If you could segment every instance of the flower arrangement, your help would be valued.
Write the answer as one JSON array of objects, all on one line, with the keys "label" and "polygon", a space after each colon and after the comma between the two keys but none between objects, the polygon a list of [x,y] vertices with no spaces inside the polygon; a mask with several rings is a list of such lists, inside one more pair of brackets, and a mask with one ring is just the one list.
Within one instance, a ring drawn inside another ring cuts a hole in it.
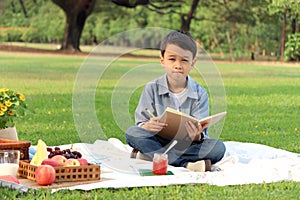
[{"label": "flower arrangement", "polygon": [[26,104],[25,103],[25,96],[22,94],[9,89],[4,88],[0,88],[0,129],[2,129],[15,126],[15,119],[21,117],[25,115]]}]

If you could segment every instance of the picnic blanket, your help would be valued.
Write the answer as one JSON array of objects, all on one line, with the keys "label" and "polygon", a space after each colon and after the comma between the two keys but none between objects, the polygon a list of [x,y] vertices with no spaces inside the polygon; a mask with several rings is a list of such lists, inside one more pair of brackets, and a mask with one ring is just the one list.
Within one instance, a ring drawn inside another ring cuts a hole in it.
[{"label": "picnic blanket", "polygon": [[[224,158],[219,162],[212,166],[212,172],[193,172],[181,167],[168,166],[168,170],[172,171],[174,175],[156,176],[141,176],[138,172],[139,169],[152,169],[152,162],[138,159],[131,159],[130,155],[132,148],[115,138],[111,138],[107,141],[101,140],[96,140],[93,144],[81,143],[74,144],[73,148],[79,150],[90,163],[100,164],[101,168],[101,181],[92,183],[51,189],[54,192],[63,189],[67,189],[72,190],[76,189],[85,190],[90,190],[98,188],[122,188],[152,186],[164,186],[178,184],[208,184],[220,186],[257,183],[266,183],[282,181],[295,181],[300,182],[300,154],[295,153],[259,144],[230,141],[224,142],[226,147],[226,152]],[[70,148],[69,144],[60,146],[62,148]]]},{"label": "picnic blanket", "polygon": [[175,167],[169,166],[168,170],[172,171],[175,175],[157,176],[140,176],[137,169],[152,169],[152,162],[136,159],[131,159],[130,155],[132,148],[115,138],[110,138],[108,141],[98,140],[93,144],[76,144],[80,149],[84,150],[83,153],[90,162],[97,163],[101,165],[102,172],[101,176],[106,181],[91,184],[81,185],[71,187],[68,189],[76,189],[89,190],[97,188],[118,188],[131,187],[154,186],[165,186],[175,184],[209,184],[221,186],[230,185],[258,183],[266,183],[282,181],[300,181],[300,154],[294,153],[264,145],[259,144],[230,141],[225,142],[226,150],[224,158],[213,166],[213,172],[193,172],[181,167]]}]

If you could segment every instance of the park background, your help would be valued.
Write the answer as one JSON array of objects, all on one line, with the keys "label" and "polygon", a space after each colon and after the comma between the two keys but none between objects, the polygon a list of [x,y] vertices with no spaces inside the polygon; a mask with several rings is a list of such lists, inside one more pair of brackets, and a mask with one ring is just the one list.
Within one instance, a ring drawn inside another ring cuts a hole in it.
[{"label": "park background", "polygon": [[[1,87],[12,88],[25,93],[29,111],[25,118],[19,121],[17,126],[20,139],[29,140],[36,144],[38,138],[42,138],[49,145],[57,145],[81,141],[75,130],[72,109],[72,92],[77,71],[87,55],[98,44],[116,34],[136,28],[159,27],[177,30],[189,31],[212,57],[221,73],[226,91],[228,116],[220,140],[229,141],[254,142],[299,153],[299,113],[300,103],[299,34],[300,30],[299,19],[299,1],[248,1],[244,0],[232,1],[133,1],[108,1],[98,0],[78,1],[40,0],[6,0],[0,2],[0,77]],[[190,185],[184,186],[154,187],[114,190],[101,189],[88,192],[78,191],[61,191],[51,195],[49,191],[31,191],[26,194],[19,194],[14,190],[1,188],[0,199],[11,199],[15,198],[26,199],[72,199],[80,197],[82,199],[180,199],[184,198],[191,199],[207,198],[212,199],[299,199],[299,182],[287,182],[220,187],[205,185]],[[134,66],[151,62],[156,63],[156,53],[152,51],[143,51],[140,60],[135,54],[122,57],[113,66],[106,79],[107,91],[97,93],[97,115],[104,131],[110,136],[114,136],[124,141],[124,134],[116,125],[109,109],[112,89],[119,78]],[[129,47],[142,44],[153,36],[145,31],[129,43],[125,40],[117,45]],[[133,100],[130,110],[133,111],[137,100]],[[68,13],[73,10],[74,16],[66,15],[62,8]]]},{"label": "park background", "polygon": [[[80,0],[75,3],[71,0],[34,0],[30,1],[20,0],[6,0],[0,2],[1,19],[0,24],[0,42],[46,43],[53,44],[54,49],[59,48],[71,51],[80,51],[80,45],[96,45],[111,36],[124,31],[135,28],[158,27],[189,32],[194,36],[202,47],[211,54],[216,55],[220,58],[228,58],[232,60],[241,59],[258,59],[294,61],[299,61],[300,47],[299,1],[273,0],[248,1],[244,0],[230,1],[173,0],[169,1],[159,0],[152,1],[146,0]],[[145,32],[129,43],[125,39],[121,45],[134,45],[151,41],[152,34]]]}]

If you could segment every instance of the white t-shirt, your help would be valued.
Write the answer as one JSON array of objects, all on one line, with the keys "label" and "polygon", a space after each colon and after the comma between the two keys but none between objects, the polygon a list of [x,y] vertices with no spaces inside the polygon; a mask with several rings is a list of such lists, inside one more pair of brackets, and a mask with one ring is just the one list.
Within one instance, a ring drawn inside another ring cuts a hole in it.
[{"label": "white t-shirt", "polygon": [[171,97],[173,100],[175,104],[177,110],[179,110],[179,108],[186,99],[187,97],[187,89],[185,88],[184,90],[179,93],[174,93],[170,92],[171,96]]}]

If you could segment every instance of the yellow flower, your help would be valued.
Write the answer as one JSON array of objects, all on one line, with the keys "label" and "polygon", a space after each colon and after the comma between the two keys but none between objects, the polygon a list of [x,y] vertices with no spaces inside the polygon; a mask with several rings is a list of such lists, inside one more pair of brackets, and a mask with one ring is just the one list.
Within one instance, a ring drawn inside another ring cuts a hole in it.
[{"label": "yellow flower", "polygon": [[8,111],[9,116],[10,115],[14,115],[15,114],[14,111]]},{"label": "yellow flower", "polygon": [[15,125],[15,118],[23,117],[25,114],[26,105],[24,101],[25,101],[25,96],[22,94],[6,88],[0,88],[0,129],[11,127]]},{"label": "yellow flower", "polygon": [[1,110],[5,112],[7,109],[7,108],[4,104],[2,107],[1,105]]},{"label": "yellow flower", "polygon": [[9,101],[5,101],[5,105],[8,107],[9,107],[13,104]]},{"label": "yellow flower", "polygon": [[0,92],[6,92],[10,89],[5,88],[0,88]]},{"label": "yellow flower", "polygon": [[21,101],[25,101],[25,96],[23,94],[19,93],[19,97]]}]

